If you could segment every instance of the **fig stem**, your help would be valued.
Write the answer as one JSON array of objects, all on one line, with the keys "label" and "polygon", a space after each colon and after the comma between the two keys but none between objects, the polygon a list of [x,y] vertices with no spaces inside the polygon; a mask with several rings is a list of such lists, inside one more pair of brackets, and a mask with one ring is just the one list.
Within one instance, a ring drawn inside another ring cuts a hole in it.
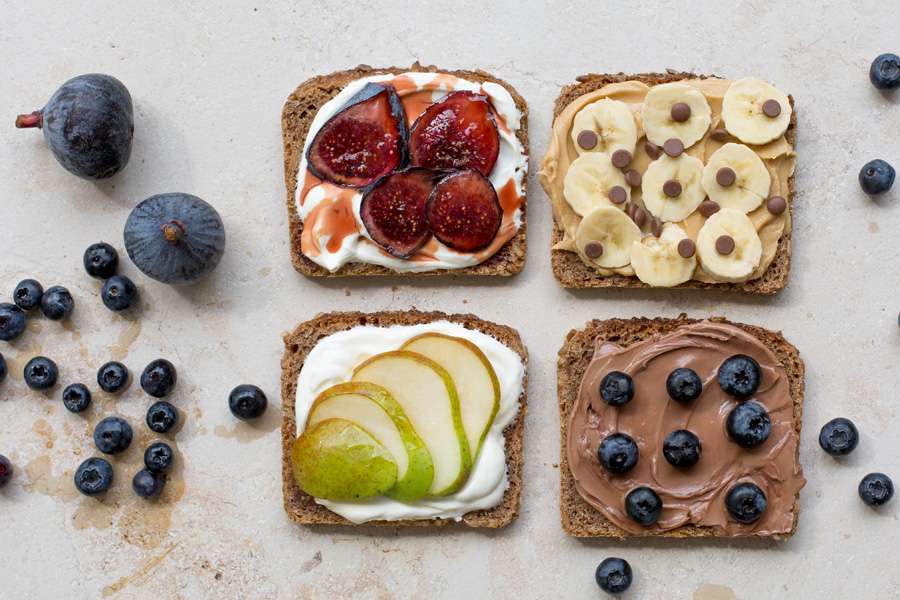
[{"label": "fig stem", "polygon": [[174,245],[180,242],[184,238],[186,231],[184,224],[180,220],[174,219],[169,222],[162,225],[162,230],[164,237],[168,243]]},{"label": "fig stem", "polygon": [[29,114],[22,114],[18,115],[15,122],[15,126],[18,128],[42,128],[43,120],[42,111],[35,111]]}]

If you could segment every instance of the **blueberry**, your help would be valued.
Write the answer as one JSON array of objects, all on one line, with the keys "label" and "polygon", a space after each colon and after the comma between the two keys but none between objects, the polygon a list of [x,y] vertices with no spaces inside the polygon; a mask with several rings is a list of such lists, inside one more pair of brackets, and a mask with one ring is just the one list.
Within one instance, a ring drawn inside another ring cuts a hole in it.
[{"label": "blueberry", "polygon": [[97,424],[94,430],[93,437],[96,447],[102,452],[106,454],[116,454],[125,450],[129,447],[133,437],[133,432],[131,426],[123,418],[113,416],[111,417],[106,417]]},{"label": "blueberry", "polygon": [[74,478],[75,485],[78,490],[85,495],[92,496],[100,494],[106,491],[111,485],[113,481],[113,472],[112,467],[109,462],[101,458],[95,457],[91,457],[81,463],[75,473]]},{"label": "blueberry", "polygon": [[261,389],[256,386],[243,384],[236,387],[232,390],[229,396],[229,407],[234,416],[242,420],[251,420],[259,417],[265,412],[267,405],[267,398]]},{"label": "blueberry", "polygon": [[156,359],[147,365],[143,371],[140,380],[140,384],[143,390],[151,396],[158,398],[166,396],[174,386],[177,380],[177,373],[175,367],[170,361],[163,359]]},{"label": "blueberry", "polygon": [[892,498],[894,491],[892,480],[885,474],[876,472],[866,475],[861,481],[858,488],[858,492],[860,497],[864,503],[870,506],[880,506],[886,503]]},{"label": "blueberry", "polygon": [[726,423],[727,431],[732,440],[741,446],[747,448],[758,446],[766,441],[771,431],[771,421],[768,413],[762,405],[756,402],[750,401],[736,405],[728,415]]},{"label": "blueberry", "polygon": [[153,404],[148,410],[146,416],[146,425],[153,431],[159,433],[165,433],[172,429],[177,423],[178,419],[178,413],[175,407],[171,404],[165,401],[161,401]]},{"label": "blueberry", "polygon": [[64,286],[52,286],[45,291],[41,299],[41,308],[45,317],[52,320],[60,320],[69,316],[74,308],[74,300],[69,291]]},{"label": "blueberry", "polygon": [[603,400],[608,404],[612,406],[622,406],[629,402],[634,396],[634,384],[632,379],[628,374],[618,371],[612,371],[604,376],[600,385],[600,394]]},{"label": "blueberry", "polygon": [[171,447],[167,444],[163,442],[154,442],[145,450],[144,457],[145,466],[151,471],[156,472],[167,471],[172,465],[174,461],[174,453]]},{"label": "blueberry", "polygon": [[128,276],[114,275],[106,280],[101,290],[101,297],[103,304],[109,309],[117,312],[130,308],[135,301],[138,295],[137,288]]},{"label": "blueberry", "polygon": [[90,245],[86,250],[83,257],[83,264],[86,271],[91,277],[102,279],[106,279],[115,275],[118,265],[118,253],[110,244],[103,242]]},{"label": "blueberry", "polygon": [[16,305],[24,311],[28,311],[32,310],[40,305],[42,296],[44,292],[42,285],[34,279],[24,279],[14,288],[13,295],[13,299]]},{"label": "blueberry", "polygon": [[135,474],[132,483],[132,488],[136,495],[146,498],[149,498],[158,495],[163,489],[165,482],[165,475],[162,473],[155,473],[147,469],[142,469]]},{"label": "blueberry", "polygon": [[622,474],[627,472],[633,468],[637,462],[639,455],[638,447],[633,439],[628,435],[621,433],[614,433],[604,438],[598,448],[598,458],[602,466],[608,471],[615,474]]},{"label": "blueberry", "polygon": [[101,389],[109,393],[116,393],[124,389],[128,382],[129,374],[127,367],[120,362],[112,361],[106,363],[99,368],[97,375],[97,381]]},{"label": "blueberry", "polygon": [[28,387],[35,390],[44,390],[52,387],[56,383],[58,376],[58,368],[55,362],[48,358],[41,356],[30,359],[24,369],[23,373],[25,382]]},{"label": "blueberry", "polygon": [[878,195],[887,192],[892,186],[894,182],[896,173],[893,167],[885,161],[880,159],[875,159],[865,164],[860,171],[858,177],[860,186],[866,194],[873,195]]},{"label": "blueberry", "polygon": [[647,487],[637,487],[630,491],[625,498],[625,505],[626,511],[630,518],[639,524],[646,527],[652,525],[657,522],[662,510],[662,502],[659,496],[651,489]]},{"label": "blueberry", "polygon": [[833,456],[843,456],[852,452],[857,446],[859,439],[858,431],[853,423],[849,419],[843,418],[835,418],[824,425],[821,430],[819,436],[819,444],[824,451]]},{"label": "blueberry", "polygon": [[761,381],[761,370],[757,361],[747,355],[734,355],[723,362],[718,371],[718,382],[721,388],[727,393],[738,398],[747,398],[755,393]]},{"label": "blueberry", "polygon": [[70,411],[74,413],[80,413],[87,409],[91,402],[91,396],[90,392],[86,386],[80,383],[76,383],[68,386],[63,390],[62,398],[64,406]]},{"label": "blueberry", "polygon": [[743,523],[752,523],[759,519],[767,508],[767,500],[764,491],[753,483],[739,483],[732,487],[728,492],[725,499],[726,508],[731,516],[737,521]]},{"label": "blueberry", "polygon": [[0,383],[6,378],[7,372],[7,367],[6,362],[2,354],[0,354]]},{"label": "blueberry", "polygon": [[614,557],[610,557],[603,560],[598,566],[595,572],[595,579],[599,587],[604,591],[611,594],[618,594],[627,590],[630,586],[633,580],[632,570],[629,564],[626,560]]},{"label": "blueberry", "polygon": [[888,53],[880,55],[872,62],[869,73],[870,81],[876,88],[888,90],[900,87],[900,58],[896,54]]},{"label": "blueberry", "polygon": [[669,395],[672,399],[678,402],[685,403],[692,401],[699,397],[702,392],[702,381],[696,372],[688,368],[681,367],[673,370],[669,375],[666,382],[666,388]]},{"label": "blueberry", "polygon": [[12,464],[10,460],[4,455],[0,454],[0,487],[5,486],[12,477],[14,469]]},{"label": "blueberry", "polygon": [[26,325],[26,320],[25,313],[19,307],[14,304],[8,303],[0,303],[0,340],[9,341],[15,339],[24,332]]},{"label": "blueberry", "polygon": [[693,466],[699,461],[702,449],[699,438],[691,431],[683,429],[673,431],[666,436],[663,445],[663,454],[667,461],[673,466],[681,468],[688,468]]}]

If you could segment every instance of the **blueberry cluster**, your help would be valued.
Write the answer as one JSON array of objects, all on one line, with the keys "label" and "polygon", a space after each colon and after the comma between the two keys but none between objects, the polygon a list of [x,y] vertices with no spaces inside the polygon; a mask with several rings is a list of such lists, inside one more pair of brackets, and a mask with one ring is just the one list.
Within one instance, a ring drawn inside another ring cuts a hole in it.
[{"label": "blueberry cluster", "polygon": [[[895,170],[887,161],[876,159],[865,164],[860,171],[858,177],[860,186],[866,194],[873,196],[882,194],[890,190],[895,180]],[[900,56],[890,53],[880,55],[872,62],[869,73],[871,83],[878,89],[888,91],[900,88]]]},{"label": "blueberry cluster", "polygon": [[25,279],[14,288],[12,296],[13,303],[0,302],[0,340],[11,341],[17,338],[24,332],[26,325],[26,314],[39,306],[43,314],[46,318],[53,320],[60,320],[69,316],[74,308],[74,301],[69,291],[61,286],[53,286],[45,290],[41,284],[33,279]]},{"label": "blueberry cluster", "polygon": [[[824,425],[820,431],[819,438],[819,445],[828,454],[835,457],[842,457],[851,453],[857,446],[859,442],[859,432],[853,422],[846,418],[840,417],[831,420]],[[892,480],[885,473],[874,472],[866,475],[859,484],[858,493],[863,502],[870,506],[879,506],[885,504],[892,498],[894,491]]]},{"label": "blueberry cluster", "polygon": [[110,244],[102,242],[90,245],[86,250],[83,257],[83,264],[86,271],[93,278],[104,280],[101,292],[101,300],[106,307],[115,312],[123,311],[131,307],[137,299],[138,291],[131,279],[126,276],[117,274],[119,259],[117,251]]}]

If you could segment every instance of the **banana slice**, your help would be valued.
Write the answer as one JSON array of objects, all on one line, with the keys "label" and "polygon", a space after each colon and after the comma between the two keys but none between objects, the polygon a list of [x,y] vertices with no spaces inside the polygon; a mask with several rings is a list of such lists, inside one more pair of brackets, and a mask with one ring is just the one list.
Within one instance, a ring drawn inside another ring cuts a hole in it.
[{"label": "banana slice", "polygon": [[[655,287],[673,287],[691,279],[695,270],[697,262],[694,244],[681,227],[672,223],[668,223],[663,226],[661,237],[647,236],[641,240],[633,242],[630,256],[631,264],[638,278],[648,285]],[[682,244],[681,253],[678,244]]]},{"label": "banana slice", "polygon": [[711,200],[717,203],[723,208],[732,208],[748,213],[758,208],[769,194],[771,183],[771,175],[760,157],[752,150],[743,144],[727,143],[710,156],[703,170],[702,183],[703,188]]},{"label": "banana slice", "polygon": [[673,138],[680,139],[686,149],[701,139],[706,134],[711,122],[711,109],[704,95],[697,88],[681,82],[674,82],[653,86],[646,95],[642,107],[642,120],[647,139],[654,144],[661,146],[668,140]]},{"label": "banana slice", "polygon": [[629,265],[632,244],[641,239],[641,229],[621,210],[608,206],[601,206],[586,214],[579,224],[575,234],[575,239],[577,251],[581,258],[590,264],[605,268],[619,268]]},{"label": "banana slice", "polygon": [[632,111],[625,102],[604,98],[582,108],[574,117],[571,138],[578,153],[595,152],[605,153],[610,155],[617,150],[625,150],[633,155],[638,136],[637,127]]},{"label": "banana slice", "polygon": [[614,167],[608,154],[595,152],[583,154],[573,161],[564,177],[564,198],[577,214],[583,216],[599,206],[610,206],[623,211],[631,195],[630,188],[622,171]]},{"label": "banana slice", "polygon": [[762,242],[750,218],[739,210],[732,208],[723,208],[709,217],[698,233],[697,242],[697,253],[703,271],[719,281],[732,282],[742,282],[748,280],[759,265],[762,254]]},{"label": "banana slice", "polygon": [[651,163],[643,176],[641,189],[644,206],[650,213],[664,221],[675,222],[683,220],[696,210],[704,198],[704,191],[701,182],[703,171],[703,162],[687,154],[682,154],[675,158],[664,155]]},{"label": "banana slice", "polygon": [[754,78],[743,78],[733,82],[724,95],[722,113],[726,129],[743,142],[749,144],[765,144],[781,136],[787,129],[791,119],[792,109],[787,95],[765,81]]}]

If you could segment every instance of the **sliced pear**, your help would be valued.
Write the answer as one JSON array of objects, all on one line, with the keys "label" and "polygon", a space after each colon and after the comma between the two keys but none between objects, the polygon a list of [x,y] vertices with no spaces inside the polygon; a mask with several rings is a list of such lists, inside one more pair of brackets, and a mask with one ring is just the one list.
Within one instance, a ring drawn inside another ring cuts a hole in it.
[{"label": "sliced pear", "polygon": [[465,482],[472,464],[470,450],[462,422],[457,391],[452,378],[446,370],[434,361],[418,353],[402,350],[375,355],[355,368],[352,380],[375,383],[387,389],[399,404],[428,449],[434,465],[434,477],[428,494],[434,496],[447,495],[459,489]]},{"label": "sliced pear", "polygon": [[294,477],[299,487],[308,494],[316,498],[335,500],[356,500],[381,495],[393,488],[397,481],[397,466],[390,452],[364,429],[350,421],[342,419],[329,419],[320,422],[314,427],[306,429],[294,442],[291,455]]},{"label": "sliced pear", "polygon": [[340,418],[348,420],[360,426],[391,452],[397,465],[397,484],[386,494],[402,501],[411,501],[422,497],[428,493],[434,476],[434,469],[430,454],[400,406],[385,388],[369,382],[349,382],[332,386],[321,393],[312,404],[305,427],[310,428],[327,419]]},{"label": "sliced pear", "polygon": [[473,458],[474,463],[484,439],[493,422],[500,405],[500,384],[492,365],[479,347],[467,339],[433,332],[429,332],[412,338],[403,345],[402,349],[419,353],[433,360],[445,368],[452,378],[458,393],[462,421]]}]

